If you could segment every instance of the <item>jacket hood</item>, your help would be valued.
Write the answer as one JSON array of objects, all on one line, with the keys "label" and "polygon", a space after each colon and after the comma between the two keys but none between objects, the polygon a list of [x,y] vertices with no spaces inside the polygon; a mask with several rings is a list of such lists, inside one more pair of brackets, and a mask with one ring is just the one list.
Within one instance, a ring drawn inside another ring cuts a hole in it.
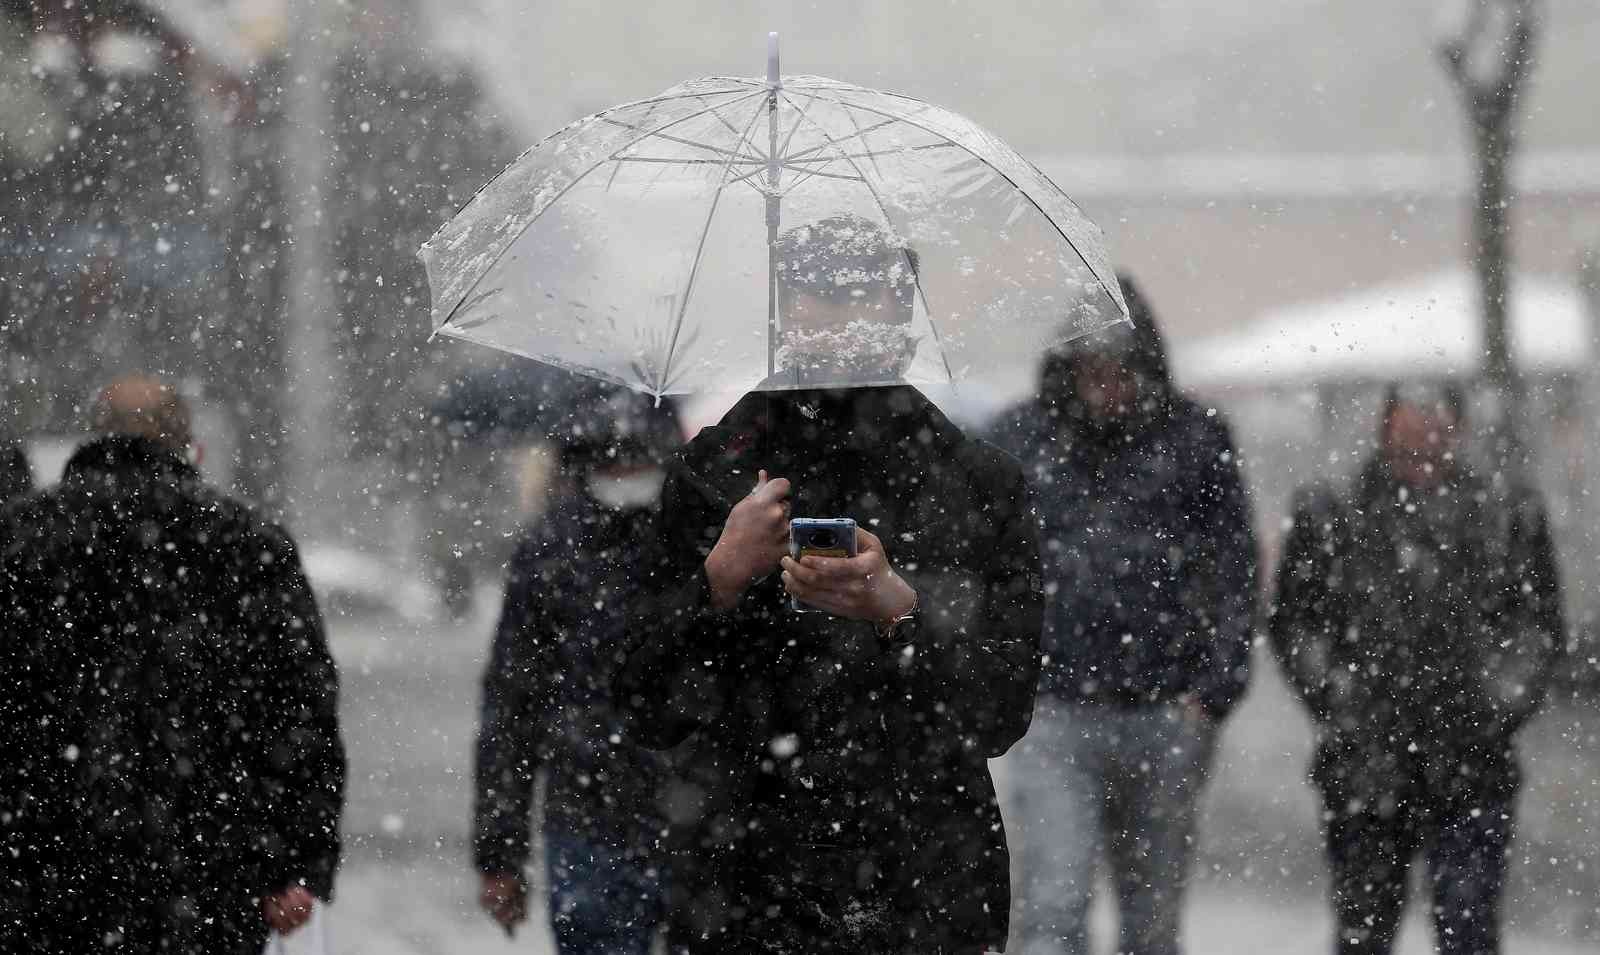
[{"label": "jacket hood", "polygon": [[[1073,341],[1045,356],[1035,400],[1027,409],[1028,417],[1058,423],[1049,427],[1058,434],[1074,434],[1088,442],[1116,446],[1147,432],[1150,425],[1170,412],[1176,392],[1171,378],[1164,340],[1151,307],[1132,278],[1119,274],[1132,322],[1120,324]],[[1140,382],[1138,407],[1115,419],[1095,420],[1076,392],[1075,373],[1079,362],[1092,357],[1108,359],[1133,372]]]},{"label": "jacket hood", "polygon": [[1100,356],[1114,360],[1138,374],[1153,387],[1166,394],[1173,388],[1164,339],[1152,308],[1135,281],[1129,276],[1118,273],[1132,324],[1123,323],[1074,341],[1048,354],[1042,366],[1039,394],[1044,400],[1063,403],[1076,401],[1073,372],[1078,362],[1090,356]]},{"label": "jacket hood", "polygon": [[64,475],[64,481],[83,481],[88,479],[135,475],[174,482],[199,478],[198,471],[182,455],[151,439],[125,435],[108,435],[93,439],[78,448],[68,461]]}]

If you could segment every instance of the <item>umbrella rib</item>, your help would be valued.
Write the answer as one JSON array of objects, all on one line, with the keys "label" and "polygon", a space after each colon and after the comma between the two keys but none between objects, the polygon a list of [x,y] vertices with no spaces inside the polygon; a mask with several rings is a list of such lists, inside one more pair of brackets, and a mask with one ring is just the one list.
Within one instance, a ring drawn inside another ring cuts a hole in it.
[{"label": "umbrella rib", "polygon": [[766,171],[766,160],[744,160],[732,157],[724,158],[694,158],[672,157],[668,155],[620,155],[609,162],[618,163],[666,163],[666,165],[689,166],[762,166],[762,171]]},{"label": "umbrella rib", "polygon": [[[645,133],[640,139],[630,143],[618,150],[609,158],[614,160],[624,158],[621,152],[648,138],[656,138],[686,146],[707,151],[719,156],[734,156],[742,160],[766,162],[765,157],[750,153],[741,153],[721,148],[711,144],[699,142],[654,131]],[[624,128],[641,131],[641,127],[606,118],[604,122]],[[707,112],[716,113],[716,107],[709,107]]]},{"label": "umbrella rib", "polygon": [[[779,148],[778,153],[780,160],[787,161],[786,153],[805,116],[804,112],[798,112],[794,122]],[[813,95],[807,99],[807,106],[815,100],[815,96]]]},{"label": "umbrella rib", "polygon": [[[735,104],[741,98],[751,94],[746,91],[728,89],[711,91],[704,93],[673,93],[617,105],[570,124],[550,134],[524,150],[498,173],[483,184],[456,210],[456,214],[440,225],[422,245],[431,246],[459,216],[511,169],[525,157],[535,152],[542,146],[581,124],[596,119],[604,119],[611,113],[644,106],[650,107],[652,112],[656,105],[670,101],[694,98],[703,102],[705,96],[735,95],[739,98],[728,101]],[[740,81],[742,85],[749,86],[747,82]],[[732,82],[730,78],[719,78]],[[756,92],[765,92],[764,88]]]},{"label": "umbrella rib", "polygon": [[759,165],[765,168],[766,159],[742,159],[734,157],[722,158],[697,158],[628,156],[620,156],[608,161],[619,163],[639,163],[693,165],[735,165],[740,166]]},{"label": "umbrella rib", "polygon": [[[462,294],[460,298],[437,328],[435,334],[444,328],[460,309],[462,305],[482,281],[494,268],[506,253],[549,208],[553,206],[574,187],[611,159],[602,159],[597,161],[575,177],[552,198],[545,206],[517,231],[516,235],[511,237],[500,251],[496,253],[493,260]],[[662,129],[697,118],[710,109],[703,109],[671,121],[660,127]],[[767,95],[768,91],[763,88],[746,93],[733,102],[741,102]],[[632,145],[648,137],[648,133],[639,137],[627,145]],[[479,190],[479,196],[492,185],[492,181]],[[501,177],[497,176],[495,182]]]},{"label": "umbrella rib", "polygon": [[[612,170],[605,187],[608,192],[614,183],[621,170],[621,166],[616,166]],[[653,103],[648,106],[645,113],[644,120],[647,120],[655,111],[659,104]],[[698,98],[700,102],[704,102],[704,96]]]},{"label": "umbrella rib", "polygon": [[841,180],[861,182],[866,181],[859,175],[848,175],[840,173],[833,173],[822,171],[826,167],[814,168],[798,168],[782,163],[782,168],[805,174],[805,179],[801,179],[792,183],[789,189],[784,190],[784,195],[791,191],[794,187],[813,177],[820,177]]},{"label": "umbrella rib", "polygon": [[[741,136],[740,131],[722,115],[713,108],[713,115],[731,132],[736,136]],[[704,94],[696,98],[705,103]]]},{"label": "umbrella rib", "polygon": [[[818,96],[823,101],[859,109],[912,125],[930,135],[942,138],[974,158],[1003,179],[1021,194],[1057,232],[1089,271],[1101,284],[1102,288],[1116,305],[1119,301],[1119,294],[1113,291],[1106,277],[1098,272],[1083,253],[1055,220],[1040,206],[1038,202],[1011,177],[973,149],[920,123],[908,118],[896,118],[883,110],[828,97]],[[911,97],[889,94],[912,102],[921,103],[925,108],[930,105]]]},{"label": "umbrella rib", "polygon": [[[666,389],[671,387],[671,364],[674,358],[689,304],[691,299],[708,235],[722,195],[729,184],[728,175],[732,165],[731,160],[724,168],[721,181],[713,195],[701,232],[668,347],[656,387],[657,395],[664,393]],[[735,147],[740,148],[749,137],[758,120],[765,110],[763,104],[753,112],[750,120]]]},{"label": "umbrella rib", "polygon": [[856,130],[855,134],[860,140],[862,145],[867,151],[866,155],[870,157],[874,172],[881,176],[882,172],[877,161],[876,155],[872,150],[867,138],[868,133],[862,129],[860,124],[853,112],[847,109],[846,113]]},{"label": "umbrella rib", "polygon": [[[948,380],[954,382],[955,378],[947,350],[934,318],[934,312],[929,304],[918,273],[911,259],[909,249],[902,248],[902,253],[928,317],[929,325],[939,349],[941,360],[945,368]],[[861,182],[868,192],[891,228],[896,227],[886,204],[867,178],[860,165],[840,151],[840,153],[858,174]],[[833,139],[824,127],[811,118],[801,110],[807,121],[813,125],[829,144],[833,144]],[[788,99],[787,94],[779,92],[784,98]]]},{"label": "umbrella rib", "polygon": [[[863,135],[885,127],[899,121],[897,118],[889,118],[851,134],[826,143],[805,148],[792,155],[784,157],[786,161],[794,161],[832,147],[837,149],[838,145],[859,138]],[[808,103],[815,101],[818,97],[813,93]]]}]

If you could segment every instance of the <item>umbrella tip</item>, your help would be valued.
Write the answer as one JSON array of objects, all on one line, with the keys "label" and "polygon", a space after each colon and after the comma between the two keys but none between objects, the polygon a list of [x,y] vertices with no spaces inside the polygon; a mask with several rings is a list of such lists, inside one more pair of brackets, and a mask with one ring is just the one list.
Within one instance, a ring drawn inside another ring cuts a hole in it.
[{"label": "umbrella tip", "polygon": [[767,33],[767,75],[768,85],[773,88],[777,88],[780,84],[779,61],[779,35],[776,31]]}]

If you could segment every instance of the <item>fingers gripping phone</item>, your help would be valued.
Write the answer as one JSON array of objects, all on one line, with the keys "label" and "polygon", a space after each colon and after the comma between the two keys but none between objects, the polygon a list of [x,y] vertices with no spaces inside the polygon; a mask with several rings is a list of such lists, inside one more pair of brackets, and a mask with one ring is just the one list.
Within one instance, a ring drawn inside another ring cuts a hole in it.
[{"label": "fingers gripping phone", "polygon": [[[795,518],[790,521],[790,554],[796,561],[806,556],[843,557],[856,557],[856,522],[849,518],[822,519],[806,518]],[[796,612],[822,612],[819,608],[809,605],[791,596],[791,609]]]}]

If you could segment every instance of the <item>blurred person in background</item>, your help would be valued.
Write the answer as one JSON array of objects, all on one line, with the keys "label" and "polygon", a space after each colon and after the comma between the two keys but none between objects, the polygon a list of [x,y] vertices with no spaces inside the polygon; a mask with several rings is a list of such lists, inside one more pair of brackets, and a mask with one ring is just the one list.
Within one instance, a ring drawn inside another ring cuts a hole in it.
[{"label": "blurred person in background", "polygon": [[189,408],[170,385],[136,375],[115,381],[94,402],[95,437],[73,453],[59,487],[21,499],[0,513],[0,732],[6,743],[0,771],[0,951],[77,955],[94,952],[258,955],[271,929],[290,934],[309,920],[317,899],[330,900],[339,857],[345,759],[337,725],[337,675],[294,543],[284,529],[205,485],[195,467]]},{"label": "blurred person in background", "polygon": [[588,421],[568,423],[561,441],[563,468],[576,482],[576,490],[554,501],[539,523],[525,532],[509,567],[504,606],[484,677],[476,777],[475,861],[481,877],[481,905],[509,933],[528,916],[527,865],[536,775],[542,769],[546,779],[542,825],[550,917],[560,955],[648,955],[664,919],[664,856],[657,846],[664,825],[657,806],[662,756],[640,748],[611,699],[611,681],[619,662],[640,549],[649,538],[664,478],[663,463],[681,441],[676,415],[640,395],[620,390],[597,404]]},{"label": "blurred person in background", "polygon": [[1499,951],[1499,913],[1519,782],[1513,736],[1541,704],[1564,641],[1561,592],[1545,506],[1536,492],[1474,471],[1461,454],[1463,397],[1452,384],[1392,386],[1386,398],[1378,447],[1345,494],[1320,485],[1301,490],[1280,570],[1269,636],[1283,669],[1315,721],[1319,743],[1311,773],[1322,798],[1337,925],[1336,953],[1390,953],[1406,899],[1409,866],[1419,852],[1426,858],[1438,950],[1446,955],[1491,955]]},{"label": "blurred person in background", "polygon": [[0,436],[0,505],[13,498],[21,496],[33,488],[33,480],[30,466],[23,447],[19,441],[8,437]]},{"label": "blurred person in background", "polygon": [[1017,952],[1087,954],[1090,901],[1101,857],[1109,859],[1120,914],[1120,952],[1132,955],[1176,955],[1197,810],[1221,724],[1246,688],[1255,595],[1255,545],[1237,453],[1224,418],[1178,394],[1170,378],[1163,340],[1150,307],[1131,280],[1120,278],[1133,321],[1072,343],[1045,360],[1037,396],[1001,417],[995,440],[1019,456],[1040,501],[1047,604],[1039,700],[1030,733],[1006,760],[1013,797],[1007,813],[1021,839]]}]

